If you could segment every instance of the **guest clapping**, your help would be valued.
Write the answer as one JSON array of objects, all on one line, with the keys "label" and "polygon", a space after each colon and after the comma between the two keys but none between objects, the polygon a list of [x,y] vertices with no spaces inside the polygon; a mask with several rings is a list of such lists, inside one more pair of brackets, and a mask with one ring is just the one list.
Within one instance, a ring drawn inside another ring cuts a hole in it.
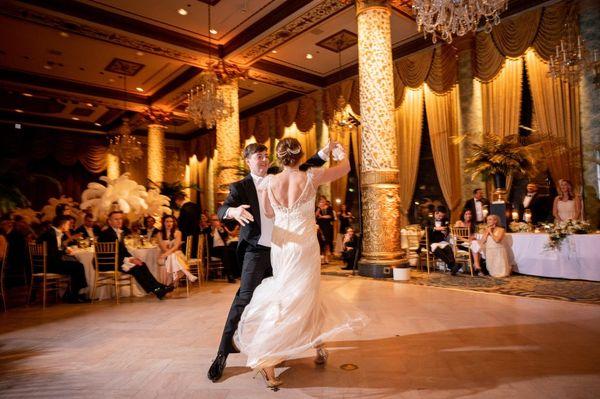
[{"label": "guest clapping", "polygon": [[581,198],[577,195],[573,193],[571,181],[562,178],[559,183],[560,194],[555,198],[553,206],[553,215],[555,218],[556,222],[571,220],[579,220],[581,217]]},{"label": "guest clapping", "polygon": [[505,277],[510,275],[511,271],[511,266],[509,265],[507,252],[504,244],[505,230],[501,227],[498,226],[500,221],[498,215],[489,215],[487,218],[487,226],[483,235],[482,240],[485,250],[486,261],[489,272],[493,277]]},{"label": "guest clapping", "polygon": [[169,215],[162,218],[162,227],[159,233],[159,245],[161,252],[159,256],[159,264],[164,264],[167,272],[171,281],[177,283],[182,274],[186,276],[190,282],[195,282],[198,278],[189,272],[185,256],[180,249],[182,244],[182,233],[177,227],[177,223],[174,217]]}]

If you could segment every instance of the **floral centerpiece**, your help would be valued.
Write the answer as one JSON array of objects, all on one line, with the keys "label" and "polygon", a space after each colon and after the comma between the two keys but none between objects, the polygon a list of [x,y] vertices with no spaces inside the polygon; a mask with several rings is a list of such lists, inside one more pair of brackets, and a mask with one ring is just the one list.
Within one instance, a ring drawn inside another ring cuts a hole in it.
[{"label": "floral centerpiece", "polygon": [[586,221],[572,220],[568,220],[552,224],[545,225],[546,231],[549,235],[549,241],[545,248],[552,250],[560,250],[563,241],[568,235],[575,234],[586,234],[592,231],[590,223]]},{"label": "floral centerpiece", "polygon": [[514,221],[509,224],[509,228],[511,232],[519,233],[520,232],[531,232],[533,229],[532,225],[528,223],[524,222],[523,222]]}]

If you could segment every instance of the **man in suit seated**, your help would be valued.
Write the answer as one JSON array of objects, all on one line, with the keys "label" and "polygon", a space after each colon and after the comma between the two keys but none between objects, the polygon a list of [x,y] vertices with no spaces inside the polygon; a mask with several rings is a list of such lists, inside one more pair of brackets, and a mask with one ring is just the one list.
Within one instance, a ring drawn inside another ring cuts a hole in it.
[{"label": "man in suit seated", "polygon": [[84,217],[84,223],[75,230],[75,234],[80,234],[82,238],[86,239],[91,238],[96,239],[100,233],[100,228],[94,223],[94,219],[92,214],[86,213]]},{"label": "man in suit seated", "polygon": [[149,241],[156,236],[157,236],[160,231],[159,229],[155,227],[156,221],[154,217],[150,216],[146,216],[144,219],[144,226],[140,231],[140,235],[144,236],[144,238],[148,241]]},{"label": "man in suit seated", "polygon": [[348,227],[344,235],[342,243],[342,259],[346,265],[341,269],[348,270],[353,270],[354,264],[355,256],[358,244],[358,240],[352,227]]},{"label": "man in suit seated", "polygon": [[451,275],[456,275],[461,266],[456,264],[452,248],[449,242],[450,230],[449,220],[446,218],[447,211],[444,206],[438,206],[434,213],[434,220],[428,223],[428,231],[430,248],[429,248],[435,257],[446,263],[451,270]]},{"label": "man in suit seated", "polygon": [[112,211],[109,215],[107,221],[108,227],[99,234],[98,242],[113,242],[118,241],[119,253],[119,268],[121,272],[132,275],[139,284],[146,292],[155,294],[158,299],[162,299],[169,292],[173,291],[173,286],[166,286],[158,282],[149,270],[146,264],[139,259],[132,256],[127,249],[124,243],[125,234],[122,229],[123,217],[123,212],[119,211]]},{"label": "man in suit seated", "polygon": [[474,221],[478,224],[484,223],[485,219],[483,209],[485,206],[489,206],[489,201],[483,197],[483,191],[480,187],[473,190],[473,198],[467,200],[463,209],[463,215],[466,210],[470,210]]},{"label": "man in suit seated", "polygon": [[538,193],[538,186],[534,183],[529,183],[527,186],[527,193],[518,204],[519,209],[519,213],[521,220],[524,220],[523,215],[527,209],[531,211],[531,219],[530,221],[533,225],[544,222],[548,220],[550,216],[549,208],[550,200],[547,195],[542,195]]},{"label": "man in suit seated", "polygon": [[228,233],[220,221],[217,215],[213,214],[210,219],[211,229],[210,233],[207,235],[208,249],[209,256],[212,258],[218,258],[222,261],[224,270],[227,276],[228,282],[235,283],[235,279],[232,271],[235,269],[235,264],[231,264],[230,257],[226,256]]},{"label": "man in suit seated", "polygon": [[63,240],[70,225],[70,220],[68,216],[63,215],[55,217],[50,228],[45,231],[37,240],[38,243],[46,242],[47,258],[47,272],[56,273],[70,276],[71,281],[69,290],[64,293],[63,300],[72,303],[77,303],[86,302],[85,297],[79,294],[80,289],[87,287],[84,266],[72,257],[66,257],[68,250]]}]

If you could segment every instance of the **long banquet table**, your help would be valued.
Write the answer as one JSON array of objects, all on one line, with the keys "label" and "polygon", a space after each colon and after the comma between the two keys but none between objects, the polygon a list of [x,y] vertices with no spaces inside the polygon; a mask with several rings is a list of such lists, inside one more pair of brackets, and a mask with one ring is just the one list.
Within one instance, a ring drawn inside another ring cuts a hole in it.
[{"label": "long banquet table", "polygon": [[[90,297],[95,279],[95,272],[93,260],[94,256],[93,247],[85,249],[74,249],[72,254],[83,264],[88,287],[80,292]],[[157,247],[143,248],[135,248],[127,247],[132,256],[136,257],[143,261],[148,267],[151,273],[160,281],[160,276],[158,262],[158,258],[160,251]],[[96,299],[106,299],[113,296],[113,286],[104,286],[96,289]],[[147,294],[145,292],[134,279],[133,288],[133,292],[134,296],[143,296]],[[129,296],[130,294],[128,286],[120,288],[120,296]]]},{"label": "long banquet table", "polygon": [[548,234],[538,233],[514,233],[506,235],[506,242],[510,261],[514,271],[523,274],[558,278],[600,281],[600,234],[569,235],[563,241],[560,250],[551,250],[546,248],[549,238]]}]

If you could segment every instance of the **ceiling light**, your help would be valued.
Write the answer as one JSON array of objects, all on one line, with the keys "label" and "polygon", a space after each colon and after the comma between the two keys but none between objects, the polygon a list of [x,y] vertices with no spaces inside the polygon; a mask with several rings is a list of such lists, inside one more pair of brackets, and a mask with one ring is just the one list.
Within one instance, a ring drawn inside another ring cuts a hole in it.
[{"label": "ceiling light", "polygon": [[34,96],[30,93],[22,93],[23,96],[28,97],[32,97]]},{"label": "ceiling light", "polygon": [[252,83],[253,85],[257,85],[260,83],[257,81],[253,81]]},{"label": "ceiling light", "polygon": [[63,38],[68,38],[69,36],[70,35],[66,32],[60,32],[60,36],[65,37]]},{"label": "ceiling light", "polygon": [[275,50],[270,51],[274,54],[278,54],[276,53],[279,51]]},{"label": "ceiling light", "polygon": [[51,70],[52,68],[52,66],[47,64],[42,67],[47,70]]},{"label": "ceiling light", "polygon": [[102,126],[100,123],[95,122],[94,125],[99,127]]},{"label": "ceiling light", "polygon": [[136,87],[136,89],[138,92],[142,92],[145,90],[141,87]]},{"label": "ceiling light", "polygon": [[307,53],[306,55],[306,59],[313,59],[313,55],[311,53]]},{"label": "ceiling light", "polygon": [[145,54],[141,51],[137,51],[136,54],[138,56],[142,56]]},{"label": "ceiling light", "polygon": [[21,109],[15,109],[15,112],[19,113],[23,113],[24,111]]},{"label": "ceiling light", "polygon": [[89,107],[93,107],[94,105],[91,103],[87,103],[85,104]]},{"label": "ceiling light", "polygon": [[219,32],[215,29],[210,29],[210,30],[209,32],[214,35],[215,35]]},{"label": "ceiling light", "polygon": [[80,119],[77,117],[72,117],[72,120],[78,121]]},{"label": "ceiling light", "polygon": [[179,10],[177,11],[180,15],[185,16],[188,14],[188,11],[182,8],[179,8],[181,9],[177,9]]},{"label": "ceiling light", "polygon": [[116,81],[112,78],[110,78],[107,80],[111,83],[115,82]]},{"label": "ceiling light", "polygon": [[15,123],[14,127],[16,127],[14,128],[18,130],[22,129],[22,125],[19,123]]}]

